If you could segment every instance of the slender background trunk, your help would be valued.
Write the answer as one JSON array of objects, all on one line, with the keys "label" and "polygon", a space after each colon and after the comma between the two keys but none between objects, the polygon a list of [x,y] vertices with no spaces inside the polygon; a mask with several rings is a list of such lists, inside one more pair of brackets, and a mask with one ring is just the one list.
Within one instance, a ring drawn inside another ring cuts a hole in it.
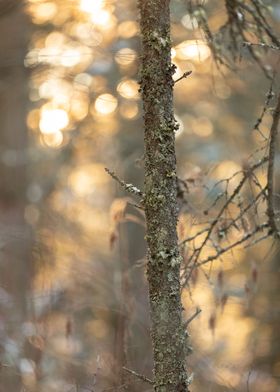
[{"label": "slender background trunk", "polygon": [[[29,24],[22,5],[17,2],[8,0],[1,3],[0,8],[0,117],[1,121],[0,138],[0,239],[1,243],[0,266],[0,285],[1,299],[6,298],[6,307],[1,305],[0,316],[1,333],[0,352],[1,362],[6,365],[1,371],[0,392],[8,391],[15,392],[22,391],[22,382],[18,369],[21,359],[28,357],[25,347],[25,338],[23,332],[23,323],[27,320],[28,306],[28,295],[30,288],[33,268],[32,263],[32,232],[25,220],[26,194],[28,186],[27,163],[27,153],[28,137],[25,123],[28,103],[27,72],[23,64],[27,48],[27,36],[29,29]],[[15,353],[10,350],[11,345],[14,349]]]},{"label": "slender background trunk", "polygon": [[174,133],[177,128],[173,113],[173,79],[174,67],[171,62],[170,19],[169,0],[142,0],[138,2],[140,12],[142,47],[142,65],[140,83],[144,109],[145,137],[145,208],[147,224],[148,262],[148,275],[152,329],[153,350],[154,358],[155,392],[177,392],[188,391],[188,385],[185,367],[186,350],[185,333],[182,323],[182,310],[180,296],[180,265],[181,261],[178,248],[176,227],[177,223],[178,211],[176,198],[177,192],[176,160],[175,151],[175,138]]}]

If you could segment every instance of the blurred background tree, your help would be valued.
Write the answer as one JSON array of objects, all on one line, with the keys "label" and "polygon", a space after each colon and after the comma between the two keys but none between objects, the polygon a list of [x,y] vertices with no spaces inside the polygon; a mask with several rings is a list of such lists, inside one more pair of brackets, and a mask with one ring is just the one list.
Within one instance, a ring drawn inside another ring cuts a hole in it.
[{"label": "blurred background tree", "polygon": [[27,366],[27,359],[30,354],[25,346],[25,330],[30,305],[29,298],[34,270],[33,263],[32,249],[34,242],[32,229],[26,220],[27,204],[27,197],[33,195],[35,190],[30,182],[28,163],[28,132],[25,121],[27,111],[29,71],[25,68],[22,60],[26,53],[30,35],[30,25],[23,9],[16,1],[4,2],[0,3],[0,45],[1,57],[0,64],[1,74],[0,107],[1,128],[0,137],[1,150],[0,173],[0,208],[1,242],[0,271],[0,300],[1,304],[0,317],[1,342],[0,349],[4,364],[9,357],[11,362],[17,362],[17,367],[11,368],[2,364],[1,375],[1,391],[12,390],[20,390],[21,383],[19,369]]},{"label": "blurred background tree", "polygon": [[[108,390],[151,391],[151,386],[120,370],[125,366],[152,378],[152,368],[145,270],[145,226],[143,214],[133,206],[135,202],[104,172],[104,166],[114,170],[120,178],[141,188],[143,179],[141,106],[139,100],[137,77],[139,52],[137,4],[127,0],[46,0],[6,1],[0,3],[1,91],[1,253],[0,319],[1,331],[1,391],[104,391]],[[193,71],[191,77],[181,80],[175,87],[175,110],[180,129],[176,134],[179,176],[189,184],[188,204],[183,206],[178,230],[181,240],[204,227],[200,220],[210,218],[200,213],[215,201],[222,188],[212,188],[214,183],[243,169],[246,157],[261,146],[270,129],[272,101],[262,122],[260,132],[252,129],[262,110],[271,83],[262,70],[251,58],[248,47],[241,46],[237,73],[222,65],[218,70],[201,28],[201,14],[192,15],[188,2],[173,0],[172,8],[173,61],[177,67],[176,79],[189,70]],[[235,250],[192,274],[190,287],[182,291],[182,298],[190,318],[198,305],[203,311],[192,323],[190,331],[194,352],[189,359],[195,378],[192,390],[278,392],[280,371],[279,340],[279,267],[277,246],[269,239],[251,248]],[[227,11],[222,0],[205,2],[207,21],[212,31],[217,31],[227,21]],[[257,48],[265,65],[275,69],[279,60],[279,51]],[[280,13],[279,3],[271,1],[271,28],[277,35]],[[266,183],[265,171],[256,173],[260,184]],[[223,45],[229,39],[222,35]],[[204,185],[213,191],[206,192]]]}]

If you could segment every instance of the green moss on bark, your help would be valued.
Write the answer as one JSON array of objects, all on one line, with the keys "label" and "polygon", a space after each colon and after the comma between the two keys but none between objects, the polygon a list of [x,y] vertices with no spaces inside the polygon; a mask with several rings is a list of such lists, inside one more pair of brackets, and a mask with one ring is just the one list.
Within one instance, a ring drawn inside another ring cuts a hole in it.
[{"label": "green moss on bark", "polygon": [[142,56],[140,78],[140,89],[143,101],[145,132],[144,140],[145,146],[145,196],[144,201],[147,224],[148,260],[148,275],[154,356],[155,392],[179,392],[188,391],[188,379],[185,367],[186,353],[186,335],[182,323],[180,292],[180,269],[181,259],[179,253],[176,228],[178,216],[178,211],[176,198],[177,192],[175,142],[174,132],[178,127],[174,118],[173,107],[173,87],[174,83],[172,77],[175,68],[172,64],[170,55],[171,51],[169,0],[139,0],[138,4],[140,15],[142,50]]}]

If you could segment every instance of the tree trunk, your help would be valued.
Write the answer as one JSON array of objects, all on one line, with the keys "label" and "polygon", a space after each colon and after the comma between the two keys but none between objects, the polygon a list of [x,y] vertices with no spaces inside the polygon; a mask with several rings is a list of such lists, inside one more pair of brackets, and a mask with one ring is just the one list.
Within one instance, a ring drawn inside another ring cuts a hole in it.
[{"label": "tree trunk", "polygon": [[144,142],[145,146],[145,194],[144,201],[147,225],[148,259],[148,276],[154,361],[154,374],[155,378],[154,391],[159,392],[179,392],[188,391],[188,380],[185,368],[186,350],[186,336],[182,322],[182,310],[180,296],[180,267],[181,259],[179,253],[176,228],[178,215],[178,211],[176,198],[177,192],[176,160],[175,151],[175,132],[177,128],[173,113],[173,83],[172,76],[175,68],[171,62],[170,19],[169,0],[139,0],[142,47],[142,64],[140,76],[140,84],[143,102],[145,130]]},{"label": "tree trunk", "polygon": [[[1,242],[0,265],[0,279],[1,305],[0,316],[1,322],[0,361],[8,365],[1,368],[1,375],[0,392],[10,391],[17,392],[22,390],[22,381],[18,369],[21,359],[28,357],[28,353],[24,350],[25,338],[22,326],[27,319],[28,307],[28,293],[30,289],[33,268],[32,259],[32,232],[24,217],[26,202],[26,193],[28,185],[27,168],[27,154],[28,136],[25,123],[28,104],[27,71],[24,67],[24,58],[27,48],[27,36],[29,29],[29,23],[22,7],[16,7],[18,2],[7,0],[1,2],[0,9],[0,116],[1,120],[0,139],[0,238]],[[16,347],[18,353],[13,356],[9,350],[10,346]],[[8,306],[3,305],[3,298],[7,298]]]}]

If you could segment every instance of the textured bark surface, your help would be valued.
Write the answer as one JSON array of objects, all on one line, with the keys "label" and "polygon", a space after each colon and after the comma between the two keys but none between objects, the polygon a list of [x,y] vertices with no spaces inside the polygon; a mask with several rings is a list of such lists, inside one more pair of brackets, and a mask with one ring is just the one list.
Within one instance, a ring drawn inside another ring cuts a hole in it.
[{"label": "textured bark surface", "polygon": [[178,211],[176,198],[177,190],[175,143],[175,132],[177,127],[173,113],[173,83],[172,76],[175,70],[171,62],[170,19],[169,0],[139,0],[142,47],[142,65],[140,75],[140,82],[144,111],[145,135],[145,196],[144,200],[147,225],[148,259],[148,274],[154,360],[155,392],[179,392],[188,391],[187,375],[185,370],[186,348],[186,338],[182,323],[182,310],[180,296],[180,267],[181,259],[179,255],[176,230]]}]

